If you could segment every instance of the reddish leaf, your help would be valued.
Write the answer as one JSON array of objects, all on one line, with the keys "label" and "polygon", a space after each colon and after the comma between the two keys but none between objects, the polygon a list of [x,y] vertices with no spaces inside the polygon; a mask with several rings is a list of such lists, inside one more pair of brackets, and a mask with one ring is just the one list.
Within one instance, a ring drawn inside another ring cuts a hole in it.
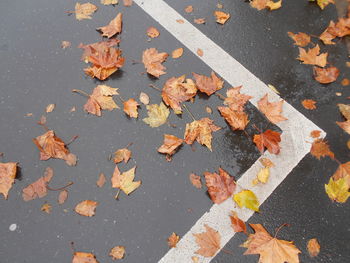
[{"label": "reddish leaf", "polygon": [[157,78],[166,73],[164,70],[167,69],[161,64],[165,61],[168,56],[168,54],[164,52],[160,53],[158,53],[157,49],[153,48],[149,48],[144,51],[142,57],[142,61],[148,74],[149,74]]},{"label": "reddish leaf", "polygon": [[15,180],[17,171],[17,163],[15,162],[1,163],[0,161],[0,194],[4,194],[3,195],[6,200],[8,197],[9,190],[10,190]]},{"label": "reddish leaf", "polygon": [[296,42],[293,44],[302,47],[304,47],[308,45],[310,43],[311,39],[309,35],[304,33],[300,32],[297,34],[291,33],[293,32],[288,32],[289,37],[290,37]]},{"label": "reddish leaf", "polygon": [[205,93],[209,96],[214,93],[218,90],[222,88],[224,83],[220,78],[218,78],[214,72],[212,72],[210,77],[193,73],[196,83],[197,86],[200,91]]},{"label": "reddish leaf", "polygon": [[302,104],[305,109],[312,110],[316,109],[316,101],[309,99],[305,99],[307,100],[303,100],[302,103]]},{"label": "reddish leaf", "polygon": [[193,186],[199,189],[203,187],[202,186],[201,177],[193,173],[192,172],[189,176],[189,178]]},{"label": "reddish leaf", "polygon": [[199,247],[200,247],[195,253],[199,254],[205,257],[210,257],[214,256],[221,247],[220,244],[221,237],[219,233],[217,231],[205,224],[204,226],[206,230],[206,231],[202,233],[194,234],[195,240]]},{"label": "reddish leaf", "polygon": [[175,248],[179,240],[179,236],[177,235],[175,235],[177,234],[173,232],[169,237],[168,240],[168,246],[171,248]]},{"label": "reddish leaf", "polygon": [[320,160],[321,157],[329,156],[330,158],[334,159],[334,153],[330,150],[329,146],[325,140],[323,139],[316,139],[312,144],[310,151],[311,155],[312,155],[318,159]]},{"label": "reddish leaf", "polygon": [[247,125],[249,122],[248,116],[245,112],[241,111],[235,111],[231,109],[228,107],[219,106],[218,109],[220,113],[225,119],[229,124],[231,126],[232,130],[244,130]]},{"label": "reddish leaf", "polygon": [[307,249],[310,256],[311,257],[315,257],[319,254],[320,250],[320,245],[317,239],[315,238],[311,239],[310,239],[307,244]]},{"label": "reddish leaf", "polygon": [[59,204],[63,204],[66,200],[68,197],[68,191],[66,190],[62,190],[59,194],[58,198],[58,202]]},{"label": "reddish leaf", "polygon": [[121,33],[122,29],[122,13],[118,13],[118,15],[112,20],[111,20],[109,24],[105,26],[97,28],[97,30],[103,31],[102,32],[102,36],[106,36],[106,37],[110,38],[116,34],[119,33]]},{"label": "reddish leaf", "polygon": [[231,225],[233,229],[236,233],[239,232],[245,232],[243,233],[247,234],[246,224],[237,216],[237,213],[233,212],[232,213],[230,216],[231,221]]},{"label": "reddish leaf", "polygon": [[164,140],[163,145],[162,145],[158,148],[158,152],[165,154],[167,154],[167,161],[169,157],[171,161],[171,156],[175,153],[179,146],[182,145],[183,141],[183,140],[173,135],[168,134],[164,134]]},{"label": "reddish leaf", "polygon": [[24,188],[22,191],[22,196],[24,200],[24,201],[28,201],[33,200],[37,198],[41,198],[47,195],[47,185],[50,181],[54,174],[52,168],[48,167],[47,167],[44,173],[44,176],[39,178],[38,180]]},{"label": "reddish leaf", "polygon": [[160,34],[158,30],[154,27],[149,27],[147,30],[147,35],[152,38],[155,38],[159,36]]},{"label": "reddish leaf", "polygon": [[245,104],[253,97],[250,96],[245,94],[241,94],[240,91],[242,87],[243,86],[240,86],[236,87],[228,89],[226,93],[227,97],[224,101],[224,104],[229,106],[232,110],[237,111],[243,111],[244,109]]},{"label": "reddish leaf", "polygon": [[280,150],[280,148],[279,144],[281,140],[280,133],[270,130],[268,130],[262,133],[254,136],[253,140],[260,152],[263,153],[265,146],[269,152],[273,154],[279,154]]},{"label": "reddish leaf", "polygon": [[133,118],[137,118],[138,116],[138,108],[139,104],[135,99],[131,98],[129,99],[123,103],[124,105],[124,112],[129,116]]},{"label": "reddish leaf", "polygon": [[314,67],[314,76],[315,80],[322,84],[326,84],[334,82],[338,77],[340,72],[339,71],[337,68],[332,66],[333,67],[323,68]]}]

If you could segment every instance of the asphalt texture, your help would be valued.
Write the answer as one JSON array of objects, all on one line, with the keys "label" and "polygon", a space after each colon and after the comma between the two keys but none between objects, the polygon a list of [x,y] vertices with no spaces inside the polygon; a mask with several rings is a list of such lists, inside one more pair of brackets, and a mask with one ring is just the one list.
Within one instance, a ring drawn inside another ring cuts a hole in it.
[{"label": "asphalt texture", "polygon": [[[169,120],[176,128],[165,125],[152,129],[140,120],[146,116],[146,108],[141,106],[138,120],[128,118],[122,110],[104,111],[101,117],[86,114],[82,108],[87,98],[71,93],[71,89],[80,89],[90,93],[95,86],[102,83],[118,89],[122,99],[138,98],[140,91],[147,92],[153,104],[161,101],[159,92],[148,87],[150,83],[160,88],[168,78],[194,72],[208,75],[212,70],[185,48],[181,59],[168,58],[165,64],[167,73],[157,80],[146,75],[142,64],[132,62],[141,60],[142,51],[151,46],[168,53],[182,45],[136,5],[128,8],[120,4],[115,7],[101,5],[98,0],[92,2],[100,7],[90,20],[77,21],[73,15],[67,15],[66,11],[73,11],[75,2],[34,0],[26,2],[9,0],[0,2],[0,127],[1,141],[0,152],[4,153],[3,162],[17,161],[21,170],[7,200],[0,200],[0,263],[35,262],[70,262],[72,257],[71,241],[77,251],[93,252],[100,262],[113,262],[108,255],[110,248],[119,245],[126,246],[126,258],[121,262],[157,262],[168,250],[166,239],[173,231],[182,236],[213,205],[204,188],[198,191],[187,179],[190,172],[201,174],[205,171],[215,171],[220,166],[238,179],[260,155],[248,136],[242,132],[232,132],[215,108],[223,103],[218,97],[197,96],[194,103],[185,103],[196,118],[210,117],[223,129],[213,134],[213,153],[195,142],[194,148],[184,144],[169,163],[156,149],[162,144],[164,132],[183,137],[185,124],[193,120],[186,112],[181,116],[171,115]],[[343,120],[335,105],[348,102],[349,88],[340,86],[341,79],[350,75],[345,65],[347,54],[345,44],[341,40],[334,46],[320,46],[329,52],[329,61],[340,69],[341,74],[336,83],[321,85],[312,79],[312,67],[301,64],[295,59],[299,53],[286,32],[302,32],[318,35],[326,28],[330,19],[337,19],[335,6],[329,6],[323,11],[306,1],[284,1],[282,9],[272,12],[254,10],[244,1],[221,1],[224,10],[231,14],[231,19],[223,26],[214,23],[213,11],[217,10],[215,1],[206,0],[165,1],[191,22],[193,18],[206,17],[207,23],[197,27],[264,82],[272,84],[280,91],[282,97],[327,132],[327,139],[338,160],[343,163],[349,161],[349,151],[346,146],[349,136],[334,123]],[[304,252],[300,256],[301,262],[350,262],[349,204],[333,204],[324,192],[324,185],[337,168],[337,164],[329,159],[317,160],[307,155],[261,207],[261,212],[250,219],[248,223],[262,223],[272,234],[279,225],[286,223],[291,225],[279,233],[280,238],[294,240],[297,247]],[[83,50],[76,48],[80,42],[86,44],[103,40],[95,28],[105,25],[115,16],[116,12],[123,12],[123,30],[120,47],[127,61],[122,69],[103,82],[93,80],[84,74],[83,69],[86,65],[80,59]],[[47,126],[66,142],[76,135],[80,137],[68,146],[70,151],[79,157],[77,167],[68,167],[63,160],[39,161],[39,152],[31,140],[46,131],[36,123],[49,103],[56,103],[56,109],[47,115]],[[129,196],[121,194],[118,201],[114,199],[117,190],[111,188],[110,180],[115,164],[108,160],[111,153],[131,143],[132,161],[118,166],[123,172],[137,164],[136,180],[142,180],[142,186]],[[52,167],[55,174],[49,186],[59,187],[73,181],[66,204],[57,205],[58,192],[50,191],[46,197],[25,203],[21,196],[22,189],[42,176],[46,166]],[[211,262],[257,262],[257,256],[243,256],[244,249],[238,246],[247,238],[243,235],[235,235],[225,248],[229,253],[220,252]],[[253,124],[262,129],[276,129],[249,103],[247,108],[251,121],[246,133],[253,135],[256,131]],[[99,201],[95,217],[87,218],[77,215],[73,210],[77,203],[87,199]],[[313,260],[307,255],[306,241],[315,236],[322,246],[320,255]],[[303,99],[316,99],[318,108],[312,112],[300,106]],[[160,32],[160,37],[150,40],[144,33],[149,26],[156,26]],[[96,181],[100,172],[106,174],[107,182],[103,188],[97,188]],[[51,214],[44,213],[39,209],[46,201],[53,206]],[[60,46],[63,40],[69,40],[73,45],[64,51]],[[192,14],[185,13],[184,8],[191,4],[195,7]],[[206,105],[213,109],[212,115],[205,112]],[[18,225],[15,231],[8,230],[11,224]],[[121,102],[115,97],[116,104],[122,106]],[[69,112],[74,105],[77,111]]]}]

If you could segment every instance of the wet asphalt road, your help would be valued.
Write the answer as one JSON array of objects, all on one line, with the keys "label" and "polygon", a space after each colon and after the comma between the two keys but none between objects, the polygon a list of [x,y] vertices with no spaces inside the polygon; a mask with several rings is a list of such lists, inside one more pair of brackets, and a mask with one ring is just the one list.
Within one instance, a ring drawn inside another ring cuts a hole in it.
[{"label": "wet asphalt road", "polygon": [[[220,165],[238,179],[260,155],[245,133],[232,132],[216,111],[211,116],[222,129],[214,134],[213,153],[196,143],[194,152],[188,145],[184,145],[169,164],[156,150],[162,143],[164,133],[170,133],[182,138],[185,124],[192,120],[186,113],[181,117],[171,114],[170,121],[177,129],[166,125],[153,129],[140,120],[147,115],[145,107],[141,107],[139,120],[127,118],[121,110],[103,113],[102,117],[87,115],[82,108],[86,98],[71,93],[71,89],[80,89],[90,93],[95,86],[101,83],[86,76],[83,71],[85,65],[80,59],[82,51],[75,47],[81,42],[85,44],[102,40],[95,28],[107,24],[119,11],[124,13],[120,47],[126,60],[125,66],[104,83],[118,89],[123,98],[137,98],[142,90],[151,97],[151,104],[162,101],[158,92],[148,87],[151,82],[160,88],[169,77],[195,72],[208,75],[212,70],[186,49],[182,58],[175,60],[169,57],[165,64],[168,73],[157,80],[144,75],[143,64],[133,64],[132,60],[139,60],[144,49],[151,47],[170,53],[176,48],[183,46],[136,5],[129,8],[97,5],[100,9],[88,20],[78,21],[72,16],[67,16],[66,11],[74,9],[74,1],[53,1],[34,0],[29,2],[15,1],[1,1],[0,6],[0,114],[1,151],[5,154],[4,161],[18,161],[21,168],[20,176],[11,190],[8,201],[0,200],[0,263],[45,262],[70,262],[72,254],[70,242],[74,242],[76,250],[95,253],[100,262],[113,262],[107,254],[112,246],[121,245],[126,247],[127,254],[123,262],[156,262],[168,251],[166,239],[173,231],[182,236],[212,205],[204,189],[196,190],[187,179],[190,172],[200,173],[217,170]],[[330,52],[329,61],[340,69],[341,74],[337,82],[323,87],[312,79],[312,67],[300,64],[296,59],[298,52],[287,35],[287,31],[302,32],[319,35],[332,19],[336,19],[336,7],[328,7],[322,12],[315,6],[303,1],[284,1],[283,8],[274,12],[256,11],[243,1],[222,1],[225,11],[230,12],[232,17],[223,27],[215,23],[212,14],[217,3],[209,0],[165,1],[192,22],[193,17],[206,17],[208,22],[197,27],[264,82],[273,84],[280,92],[282,97],[328,133],[326,137],[340,162],[349,161],[349,151],[345,145],[349,137],[334,123],[342,119],[336,107],[336,103],[347,103],[346,97],[350,96],[349,87],[340,86],[341,79],[349,76],[349,69],[345,67],[347,52],[343,41],[332,47],[320,47]],[[253,216],[249,223],[263,223],[270,232],[283,223],[290,223],[290,227],[282,230],[279,236],[288,240],[293,240],[302,253],[300,257],[302,262],[350,262],[350,229],[347,223],[350,213],[349,203],[341,205],[330,202],[324,191],[324,186],[338,166],[328,158],[318,161],[307,155],[261,207],[261,213]],[[48,126],[66,142],[75,134],[80,137],[68,147],[79,159],[77,167],[68,167],[62,160],[39,161],[39,153],[31,139],[45,132],[36,123],[49,103],[57,104],[54,112],[47,114]],[[114,199],[116,191],[108,184],[115,165],[107,157],[117,149],[125,147],[130,141],[133,158],[128,164],[119,166],[123,172],[137,164],[136,180],[142,180],[142,186],[129,196],[121,195],[119,202]],[[58,192],[50,192],[46,197],[26,203],[22,200],[21,189],[41,177],[46,166],[51,166],[55,173],[50,185],[58,187],[72,181],[67,202],[61,206],[56,203]],[[244,249],[239,247],[246,237],[237,234],[224,249],[232,251],[233,255],[221,252],[211,262],[257,262],[257,256],[243,256]],[[186,103],[196,118],[208,116],[204,107],[209,106],[214,109],[222,103],[217,97],[197,96],[194,104]],[[100,202],[94,217],[87,218],[77,215],[73,210],[76,204],[86,198]],[[252,122],[263,129],[273,128],[251,104],[246,107]],[[317,236],[322,248],[319,257],[310,259],[306,251],[306,240]],[[304,99],[316,99],[318,108],[313,111],[304,110],[300,102]],[[148,41],[145,31],[150,26],[156,26],[161,33],[159,38]],[[104,172],[108,180],[102,190],[95,185],[99,172]],[[48,201],[53,207],[50,215],[40,212],[40,206]],[[62,40],[71,41],[72,47],[62,51],[60,45]],[[192,14],[186,14],[183,9],[191,3],[195,9]],[[9,226],[14,223],[18,226],[15,232],[9,231]],[[251,124],[246,131],[253,135],[254,129]],[[335,96],[336,91],[343,93],[341,97]],[[77,112],[69,112],[74,105]],[[26,113],[33,113],[33,117],[26,117]]]}]

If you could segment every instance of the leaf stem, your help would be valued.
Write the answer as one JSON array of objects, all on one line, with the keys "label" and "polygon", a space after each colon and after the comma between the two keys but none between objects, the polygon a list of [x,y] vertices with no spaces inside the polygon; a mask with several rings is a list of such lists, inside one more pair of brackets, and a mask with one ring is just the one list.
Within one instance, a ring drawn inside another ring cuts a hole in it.
[{"label": "leaf stem", "polygon": [[195,122],[196,121],[195,117],[193,115],[189,110],[185,104],[183,104],[183,106],[192,118]]},{"label": "leaf stem", "polygon": [[162,90],[154,85],[153,84],[149,84],[149,88],[150,87],[160,92],[162,92]]},{"label": "leaf stem", "polygon": [[290,225],[286,223],[283,224],[277,228],[275,233],[274,237],[275,239],[280,230],[284,227],[289,227]]},{"label": "leaf stem", "polygon": [[88,97],[89,97],[91,96],[84,91],[78,89],[74,89],[71,91],[82,95]]},{"label": "leaf stem", "polygon": [[69,142],[65,144],[67,146],[74,142],[74,141],[80,136],[76,135],[72,137]]},{"label": "leaf stem", "polygon": [[120,199],[119,198],[119,194],[120,196],[121,189],[119,188],[117,193],[115,197],[116,200]]},{"label": "leaf stem", "polygon": [[74,184],[73,182],[69,182],[68,184],[62,187],[58,188],[52,188],[48,186],[48,183],[46,186],[47,189],[53,191],[59,191],[63,190],[68,187]]},{"label": "leaf stem", "polygon": [[219,97],[220,99],[224,100],[227,98],[225,96],[220,93],[216,92],[215,91],[215,95]]}]

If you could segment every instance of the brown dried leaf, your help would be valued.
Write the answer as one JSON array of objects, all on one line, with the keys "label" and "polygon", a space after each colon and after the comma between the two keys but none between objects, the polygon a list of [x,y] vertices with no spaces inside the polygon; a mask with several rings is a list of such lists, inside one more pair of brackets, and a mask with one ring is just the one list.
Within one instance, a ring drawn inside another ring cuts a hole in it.
[{"label": "brown dried leaf", "polygon": [[112,248],[109,254],[113,259],[114,260],[120,259],[124,258],[125,252],[125,247],[123,246],[116,246]]},{"label": "brown dried leaf", "polygon": [[96,185],[101,188],[102,187],[103,187],[106,181],[105,175],[102,173],[101,172],[97,181],[96,180]]},{"label": "brown dried leaf", "polygon": [[189,176],[189,178],[193,186],[199,189],[202,188],[201,176],[200,178],[200,176],[193,173],[192,172]]},{"label": "brown dried leaf", "polygon": [[124,108],[124,112],[129,116],[133,118],[137,118],[138,116],[138,108],[139,104],[135,99],[131,98],[124,102],[123,101]]},{"label": "brown dried leaf", "polygon": [[249,122],[248,116],[245,112],[241,111],[235,111],[228,107],[220,106],[219,105],[218,109],[220,113],[225,119],[229,124],[232,130],[244,130],[247,125]]},{"label": "brown dried leaf", "polygon": [[350,105],[343,104],[339,104],[337,105],[340,111],[344,117],[348,120],[350,120]]},{"label": "brown dried leaf", "polygon": [[149,27],[146,32],[149,37],[154,38],[158,37],[160,34],[158,30],[156,29],[158,28],[153,27]]},{"label": "brown dried leaf", "polygon": [[177,58],[181,57],[183,54],[183,48],[177,48],[179,49],[175,49],[172,53],[172,58],[176,59]]},{"label": "brown dried leaf", "polygon": [[253,97],[250,96],[245,94],[241,94],[240,91],[242,87],[243,86],[240,86],[236,87],[228,89],[226,93],[227,97],[224,101],[224,104],[229,106],[232,110],[237,111],[243,111],[244,109],[245,104]]},{"label": "brown dried leaf", "polygon": [[101,0],[101,4],[106,5],[114,5],[118,4],[118,0]]},{"label": "brown dried leaf", "polygon": [[17,163],[15,162],[1,163],[0,161],[0,194],[4,194],[3,195],[6,200],[8,197],[9,190],[11,189],[16,177],[17,171]]},{"label": "brown dried leaf", "polygon": [[182,145],[183,141],[183,140],[173,135],[168,134],[164,134],[164,141],[162,145],[158,148],[158,152],[165,154],[167,154],[168,157],[172,156],[177,150],[180,145]]},{"label": "brown dried leaf", "polygon": [[201,255],[205,257],[211,257],[215,255],[220,248],[220,241],[221,237],[219,233],[217,231],[205,224],[204,226],[206,230],[205,232],[196,234],[193,234],[196,242],[200,248],[195,253]]},{"label": "brown dried leaf", "polygon": [[185,12],[188,13],[194,12],[193,11],[193,6],[192,5],[188,5],[185,9]]},{"label": "brown dried leaf", "polygon": [[164,52],[160,53],[158,53],[157,49],[153,48],[149,48],[144,51],[143,50],[142,61],[148,74],[149,74],[157,78],[166,73],[164,70],[167,69],[161,64],[165,61],[168,56],[168,54]]},{"label": "brown dried leaf", "polygon": [[177,233],[174,232],[169,236],[168,241],[168,246],[171,248],[175,248],[179,240],[179,236],[175,234]]},{"label": "brown dried leaf", "polygon": [[88,2],[88,3],[81,4],[77,2],[75,6],[75,11],[76,19],[79,20],[87,19],[91,19],[91,15],[98,9],[97,6],[94,5]]},{"label": "brown dried leaf", "polygon": [[338,126],[342,128],[343,130],[349,134],[350,134],[350,120],[348,120],[344,122],[336,122]]},{"label": "brown dried leaf", "polygon": [[95,210],[98,204],[98,202],[90,200],[85,200],[77,204],[75,208],[75,212],[83,216],[91,217],[95,215]]},{"label": "brown dried leaf", "polygon": [[312,144],[310,151],[311,154],[319,160],[320,160],[321,157],[329,156],[330,158],[334,159],[334,153],[330,150],[329,146],[325,140],[321,138],[322,139],[316,139]]},{"label": "brown dried leaf", "polygon": [[201,57],[204,55],[203,50],[199,48],[197,50],[197,55]]},{"label": "brown dried leaf", "polygon": [[108,25],[97,28],[97,30],[103,31],[102,32],[102,36],[104,36],[110,38],[117,34],[122,32],[122,13],[118,13],[116,17],[113,20],[112,19]]},{"label": "brown dried leaf", "polygon": [[38,180],[24,188],[22,191],[22,196],[24,200],[24,201],[28,201],[33,200],[37,198],[41,198],[47,195],[47,185],[50,181],[54,174],[52,168],[48,167],[47,167],[44,173],[44,176],[39,178]]},{"label": "brown dried leaf", "polygon": [[121,162],[124,161],[124,163],[127,163],[131,157],[132,153],[129,149],[125,148],[121,149],[118,149],[114,154],[114,161],[116,164]]},{"label": "brown dried leaf", "polygon": [[346,162],[348,163],[340,164],[339,166],[335,173],[334,173],[332,177],[335,180],[333,181],[337,181],[342,178],[347,178],[348,180],[348,184],[350,187],[350,162]]},{"label": "brown dried leaf", "polygon": [[205,18],[196,18],[198,19],[194,19],[194,23],[199,24],[205,24],[206,22]]},{"label": "brown dried leaf", "polygon": [[233,229],[236,233],[241,232],[245,232],[243,233],[247,234],[247,231],[245,222],[240,219],[237,215],[237,213],[232,211],[231,215],[230,216],[231,221],[231,225]]},{"label": "brown dried leaf", "polygon": [[275,124],[288,119],[281,115],[282,111],[282,106],[284,101],[282,100],[278,102],[269,102],[268,99],[268,94],[265,94],[258,102],[258,108],[268,119],[268,120],[274,124]]},{"label": "brown dried leaf", "polygon": [[211,77],[208,77],[204,75],[200,75],[195,73],[192,73],[195,79],[196,83],[197,86],[200,91],[205,93],[209,96],[214,93],[218,90],[222,88],[224,83],[220,78],[218,78],[214,72],[211,72]]},{"label": "brown dried leaf", "polygon": [[311,239],[310,239],[307,244],[307,249],[310,256],[311,257],[315,257],[319,254],[320,250],[320,245],[317,239],[315,238]]},{"label": "brown dried leaf", "polygon": [[79,252],[74,252],[74,257],[73,255],[72,263],[99,263],[96,259],[95,255],[91,254],[93,253]]},{"label": "brown dried leaf", "polygon": [[340,71],[336,67],[332,66],[333,67],[323,68],[314,67],[314,76],[315,80],[322,84],[326,84],[334,82],[338,78]]},{"label": "brown dried leaf", "polygon": [[123,0],[124,6],[130,7],[131,5],[132,7],[133,1],[133,0]]},{"label": "brown dried leaf", "polygon": [[231,14],[220,11],[215,11],[214,14],[216,18],[216,22],[223,25],[224,24],[225,24],[230,17],[230,15]]},{"label": "brown dried leaf", "polygon": [[328,45],[333,44],[335,44],[332,40],[337,37],[343,37],[347,35],[350,35],[350,18],[348,17],[346,18],[340,18],[337,23],[332,22],[331,20],[329,25],[326,29],[320,36],[320,40],[322,40],[324,44]]},{"label": "brown dried leaf", "polygon": [[281,140],[281,134],[278,132],[273,131],[269,129],[270,130],[267,130],[263,133],[259,134],[255,134],[253,140],[260,152],[263,153],[264,151],[265,146],[271,154],[279,154],[280,150],[280,148],[279,144]]},{"label": "brown dried leaf", "polygon": [[52,209],[52,206],[48,203],[44,203],[41,208],[41,211],[46,212],[44,213],[50,214]]},{"label": "brown dried leaf", "polygon": [[312,110],[316,109],[316,101],[310,99],[306,99],[302,101],[302,104],[305,109]]},{"label": "brown dried leaf", "polygon": [[327,52],[325,53],[320,54],[320,49],[319,45],[317,45],[313,48],[311,48],[307,51],[304,49],[300,47],[299,48],[299,56],[297,59],[303,62],[303,64],[316,65],[320,67],[325,67],[327,63],[327,58],[328,54]]},{"label": "brown dried leaf", "polygon": [[142,92],[141,91],[139,98],[140,102],[144,104],[144,105],[148,105],[150,101],[150,98],[149,97],[146,93]]},{"label": "brown dried leaf", "polygon": [[66,190],[62,190],[59,194],[58,198],[58,202],[59,204],[63,204],[66,200],[68,197],[68,191]]},{"label": "brown dried leaf", "polygon": [[307,46],[310,42],[311,41],[311,37],[308,34],[300,32],[297,34],[292,33],[294,32],[288,32],[288,36],[292,38],[293,39],[295,43],[293,44],[302,47],[303,47]]},{"label": "brown dried leaf", "polygon": [[318,130],[314,130],[312,131],[311,131],[310,135],[312,138],[316,138],[320,137],[321,133],[322,132]]}]

